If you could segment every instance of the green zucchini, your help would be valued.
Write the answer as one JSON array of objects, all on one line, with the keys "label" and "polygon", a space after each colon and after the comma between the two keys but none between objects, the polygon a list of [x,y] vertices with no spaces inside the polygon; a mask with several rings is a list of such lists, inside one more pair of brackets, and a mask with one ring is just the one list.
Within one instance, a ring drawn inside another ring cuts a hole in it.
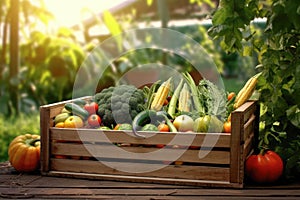
[{"label": "green zucchini", "polygon": [[84,106],[87,102],[83,99],[81,99],[77,98],[79,99],[75,99],[71,102],[74,103],[80,106]]},{"label": "green zucchini", "polygon": [[66,103],[64,107],[66,107],[64,108],[75,115],[79,116],[80,117],[84,120],[88,118],[89,114],[89,112],[84,109],[84,108],[75,103]]}]

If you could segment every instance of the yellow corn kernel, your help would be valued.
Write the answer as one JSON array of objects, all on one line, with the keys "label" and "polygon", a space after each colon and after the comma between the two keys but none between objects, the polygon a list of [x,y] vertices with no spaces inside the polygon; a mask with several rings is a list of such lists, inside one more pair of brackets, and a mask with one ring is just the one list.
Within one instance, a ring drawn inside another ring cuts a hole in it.
[{"label": "yellow corn kernel", "polygon": [[157,111],[161,110],[162,107],[168,95],[169,91],[171,87],[171,79],[170,77],[167,81],[163,82],[161,86],[159,87],[157,92],[156,92],[150,108]]}]

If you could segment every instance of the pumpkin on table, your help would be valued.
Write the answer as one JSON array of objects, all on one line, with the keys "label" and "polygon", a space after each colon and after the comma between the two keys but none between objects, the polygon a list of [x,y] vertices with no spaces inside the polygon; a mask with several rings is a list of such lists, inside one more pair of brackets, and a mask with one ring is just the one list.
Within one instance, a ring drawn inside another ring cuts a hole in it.
[{"label": "pumpkin on table", "polygon": [[29,172],[34,171],[38,169],[40,164],[40,136],[35,134],[23,134],[25,135],[20,135],[14,138],[11,142],[9,146],[8,151],[9,160],[11,164],[17,171],[24,172]]}]

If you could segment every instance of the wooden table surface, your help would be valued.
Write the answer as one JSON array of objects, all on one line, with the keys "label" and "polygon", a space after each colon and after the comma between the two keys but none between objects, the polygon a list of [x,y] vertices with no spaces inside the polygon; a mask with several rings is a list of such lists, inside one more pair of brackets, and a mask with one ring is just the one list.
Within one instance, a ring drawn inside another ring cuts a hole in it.
[{"label": "wooden table surface", "polygon": [[101,199],[137,199],[142,200],[146,199],[151,200],[174,199],[241,199],[284,199],[288,200],[293,199],[300,199],[300,183],[279,183],[275,185],[262,186],[246,184],[244,189],[212,188],[186,186],[181,186],[157,184],[134,183],[128,182],[94,180],[70,178],[52,177],[42,176],[39,172],[24,174],[26,173],[18,173],[7,163],[0,163],[0,198],[15,199]]}]

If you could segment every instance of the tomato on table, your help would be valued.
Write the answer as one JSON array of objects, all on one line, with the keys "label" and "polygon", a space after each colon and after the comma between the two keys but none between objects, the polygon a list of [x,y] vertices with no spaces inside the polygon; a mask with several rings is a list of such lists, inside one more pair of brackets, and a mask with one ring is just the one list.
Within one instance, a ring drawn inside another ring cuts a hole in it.
[{"label": "tomato on table", "polygon": [[246,160],[245,167],[245,171],[249,178],[255,182],[262,183],[269,183],[274,182],[280,178],[283,172],[284,167],[283,162],[281,158],[276,152],[269,150],[265,151],[267,152],[262,152],[257,155],[252,155]]}]

